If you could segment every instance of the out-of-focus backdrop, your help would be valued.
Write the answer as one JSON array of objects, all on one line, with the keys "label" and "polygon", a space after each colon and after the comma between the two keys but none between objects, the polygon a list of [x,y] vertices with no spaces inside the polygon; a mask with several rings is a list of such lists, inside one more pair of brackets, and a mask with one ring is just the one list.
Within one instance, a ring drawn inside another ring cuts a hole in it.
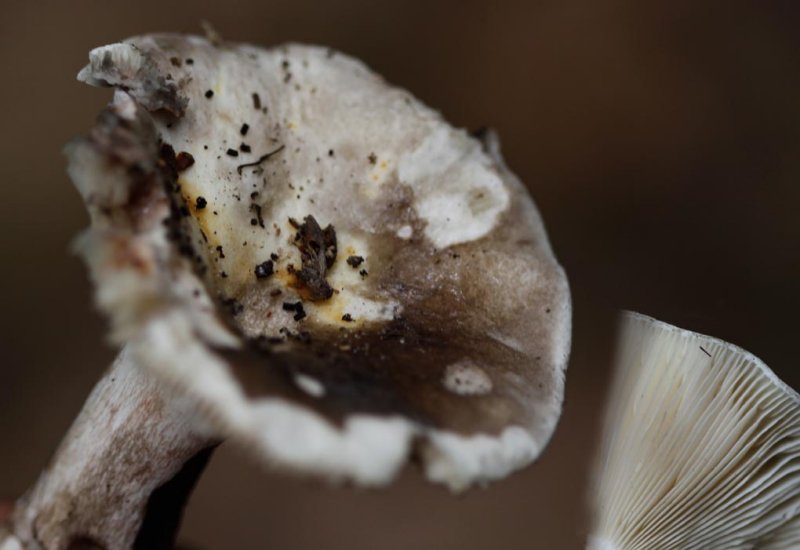
[{"label": "out-of-focus backdrop", "polygon": [[587,526],[584,498],[608,377],[616,311],[624,307],[730,340],[759,355],[793,386],[800,386],[798,339],[800,302],[800,10],[796,2],[706,2],[663,0],[635,3],[559,0],[519,2],[320,0],[139,1],[135,2],[3,0],[0,12],[0,234],[0,496],[15,496],[32,483],[114,352],[104,341],[104,323],[93,308],[84,266],[68,252],[71,239],[88,222],[78,196],[67,180],[61,145],[87,129],[111,92],[83,86],[74,80],[90,48],[147,31],[200,32],[200,20],[209,20],[225,38],[268,45],[294,40],[326,44],[363,59],[388,80],[407,88],[457,125],[473,129],[488,124],[499,132],[507,161],[529,187],[544,216],[556,252],[569,274],[574,300],[574,333],[564,415],[552,443],[536,465],[484,490],[457,497],[428,485],[412,467],[388,491],[372,492],[333,488],[264,471],[239,450],[225,445],[218,451],[189,504],[180,540],[193,548],[218,549],[569,549],[582,548]]}]

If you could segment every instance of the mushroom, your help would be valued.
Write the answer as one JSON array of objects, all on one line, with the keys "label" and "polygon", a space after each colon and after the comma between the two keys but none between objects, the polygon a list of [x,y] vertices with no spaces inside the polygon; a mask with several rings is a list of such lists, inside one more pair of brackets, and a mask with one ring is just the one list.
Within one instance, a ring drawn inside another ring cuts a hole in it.
[{"label": "mushroom", "polygon": [[386,485],[413,454],[429,479],[457,491],[503,477],[533,461],[546,445],[560,414],[570,338],[571,308],[567,281],[551,250],[541,219],[524,187],[502,162],[496,137],[488,131],[476,137],[455,129],[405,91],[391,86],[355,59],[329,49],[291,44],[270,50],[188,36],[146,35],[93,50],[78,79],[117,90],[88,136],[68,145],[69,173],[87,205],[92,225],[76,242],[97,287],[96,302],[110,320],[113,342],[123,347],[118,360],[101,381],[38,483],[18,504],[7,530],[22,546],[62,548],[81,540],[105,548],[124,548],[147,537],[173,537],[182,504],[212,447],[227,438],[275,468],[370,487]]},{"label": "mushroom", "polygon": [[626,313],[623,318],[616,368],[592,498],[594,515],[589,547],[596,550],[671,548],[797,548],[800,541],[800,396],[780,380],[759,358],[727,342],[678,328],[639,314]]}]

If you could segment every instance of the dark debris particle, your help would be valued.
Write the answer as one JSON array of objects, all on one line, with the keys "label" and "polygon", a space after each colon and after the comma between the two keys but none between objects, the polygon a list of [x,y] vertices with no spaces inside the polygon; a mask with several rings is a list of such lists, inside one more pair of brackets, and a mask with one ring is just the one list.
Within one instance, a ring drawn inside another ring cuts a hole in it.
[{"label": "dark debris particle", "polygon": [[223,278],[227,278],[228,276],[228,275],[225,271],[221,271],[223,272],[220,272],[220,277]]},{"label": "dark debris particle", "polygon": [[[250,209],[255,212],[257,225],[258,225],[262,228],[265,228],[265,225],[262,214],[262,207],[259,205],[254,203],[250,205]],[[252,220],[251,223],[252,225]]]},{"label": "dark debris particle", "polygon": [[257,93],[252,93],[252,95],[253,105],[256,110],[260,110],[262,106],[259,94]]},{"label": "dark debris particle", "polygon": [[274,272],[274,266],[272,260],[267,260],[255,266],[254,272],[257,279],[264,279],[270,277]]},{"label": "dark debris particle", "polygon": [[194,64],[194,60],[191,58],[187,58],[185,62],[188,65],[192,65]]},{"label": "dark debris particle", "polygon": [[242,164],[237,167],[237,173],[241,176],[243,168],[254,167],[258,167],[259,165],[284,149],[284,144],[274,150],[263,155],[253,162],[249,163]]},{"label": "dark debris particle", "polygon": [[195,204],[196,209],[201,210],[207,207],[207,200],[202,196],[198,196],[196,199]]},{"label": "dark debris particle", "polygon": [[188,217],[190,214],[189,210],[185,206],[181,206],[179,210],[180,211],[180,215],[184,217]]},{"label": "dark debris particle", "polygon": [[205,93],[205,97],[210,99],[211,98],[212,98],[214,94],[213,90],[207,90]]},{"label": "dark debris particle", "polygon": [[218,253],[220,258],[223,259],[225,258],[224,252],[223,250],[223,246],[219,245],[215,248]]},{"label": "dark debris particle", "polygon": [[251,218],[250,222],[251,226],[257,226],[258,224],[258,220],[255,218]]},{"label": "dark debris particle", "polygon": [[273,261],[277,261],[279,258],[277,254],[276,253],[272,253],[271,252],[270,257]]},{"label": "dark debris particle", "polygon": [[373,152],[371,152],[368,157],[368,159],[369,163],[374,165],[377,161],[377,157],[375,153]]},{"label": "dark debris particle", "polygon": [[177,57],[171,57],[170,60],[171,64],[176,67],[181,67],[182,63],[180,59]]},{"label": "dark debris particle", "polygon": [[306,317],[306,313],[303,306],[302,301],[296,302],[284,302],[282,306],[283,310],[288,311],[293,311],[294,313],[293,317],[295,321],[299,321]]},{"label": "dark debris particle", "polygon": [[334,150],[333,149],[329,149],[328,154],[329,157],[333,157],[335,154]]},{"label": "dark debris particle", "polygon": [[362,278],[366,278],[368,275],[368,271],[365,269],[363,269],[359,271],[359,276],[360,274]]},{"label": "dark debris particle", "polygon": [[227,155],[233,157],[238,157],[239,154],[237,150],[230,148],[226,150],[226,153]]},{"label": "dark debris particle", "polygon": [[241,152],[246,153],[250,153],[251,151],[251,147],[247,144],[246,143],[242,143],[239,148]]},{"label": "dark debris particle", "polygon": [[249,125],[245,123],[241,126],[240,130],[240,134],[243,136],[247,135],[249,129]]},{"label": "dark debris particle", "polygon": [[364,262],[364,258],[361,256],[350,256],[346,259],[346,263],[352,267],[352,268],[356,268]]},{"label": "dark debris particle", "polygon": [[190,153],[186,152],[181,152],[176,155],[175,162],[175,167],[178,172],[184,171],[193,165],[194,165],[195,161],[193,157]]},{"label": "dark debris particle", "polygon": [[333,265],[337,255],[337,244],[336,233],[332,225],[328,225],[325,229],[320,228],[319,224],[313,216],[306,216],[302,225],[293,219],[288,220],[298,230],[294,238],[294,243],[301,251],[302,268],[294,273],[303,285],[311,301],[318,301],[328,299],[333,295],[334,291],[326,279],[327,270]]},{"label": "dark debris particle", "polygon": [[354,320],[351,315],[352,314],[346,313],[342,316],[342,318],[341,319],[346,322],[354,322]]}]

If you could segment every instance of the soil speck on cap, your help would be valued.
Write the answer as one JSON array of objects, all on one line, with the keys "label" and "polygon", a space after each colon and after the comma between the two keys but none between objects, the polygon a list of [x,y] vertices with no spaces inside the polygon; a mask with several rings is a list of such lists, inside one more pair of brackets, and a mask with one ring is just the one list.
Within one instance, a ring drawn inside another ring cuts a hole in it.
[{"label": "soil speck on cap", "polygon": [[274,268],[272,260],[268,260],[260,264],[256,265],[254,272],[257,279],[264,279],[270,277],[274,272]]},{"label": "soil speck on cap", "polygon": [[306,313],[303,306],[302,302],[298,301],[299,302],[284,302],[282,306],[283,310],[286,311],[295,312],[293,317],[295,321],[299,321],[306,317]]},{"label": "soil speck on cap", "polygon": [[362,264],[364,260],[365,259],[361,256],[350,256],[346,259],[346,263],[351,266],[351,267],[356,268]]},{"label": "soil speck on cap", "polygon": [[194,157],[190,153],[186,152],[181,152],[176,155],[175,161],[175,167],[178,172],[182,172],[192,166],[195,162]]}]

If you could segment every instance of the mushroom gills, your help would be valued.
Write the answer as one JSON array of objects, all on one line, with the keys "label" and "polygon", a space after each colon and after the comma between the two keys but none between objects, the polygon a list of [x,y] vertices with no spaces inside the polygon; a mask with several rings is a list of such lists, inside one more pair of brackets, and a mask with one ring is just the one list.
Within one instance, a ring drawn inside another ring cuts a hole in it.
[{"label": "mushroom gills", "polygon": [[588,547],[597,550],[708,548],[796,548],[800,534],[800,396],[780,380],[761,360],[744,350],[720,340],[681,329],[633,312],[623,316],[614,377],[592,496],[593,528]]}]

